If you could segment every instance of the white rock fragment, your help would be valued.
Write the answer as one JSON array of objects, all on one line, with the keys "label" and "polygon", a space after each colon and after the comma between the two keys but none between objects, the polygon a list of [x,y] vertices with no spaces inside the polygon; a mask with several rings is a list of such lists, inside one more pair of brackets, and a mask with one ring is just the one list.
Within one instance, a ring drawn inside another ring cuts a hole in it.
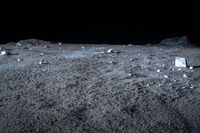
[{"label": "white rock fragment", "polygon": [[147,84],[147,88],[148,87],[151,85]]},{"label": "white rock fragment", "polygon": [[44,55],[44,53],[40,53],[40,55]]},{"label": "white rock fragment", "polygon": [[160,71],[160,69],[157,69],[158,74]]},{"label": "white rock fragment", "polygon": [[193,66],[190,66],[189,69],[192,70],[193,68]]},{"label": "white rock fragment", "polygon": [[132,46],[132,44],[128,44],[128,46]]},{"label": "white rock fragment", "polygon": [[166,78],[169,78],[167,75],[163,75],[165,79]]},{"label": "white rock fragment", "polygon": [[22,45],[19,41],[16,45],[17,47],[21,47]]},{"label": "white rock fragment", "polygon": [[182,57],[176,57],[175,60],[175,67],[187,67],[186,59]]},{"label": "white rock fragment", "polygon": [[6,51],[2,51],[1,54],[3,56],[12,54],[10,52]]},{"label": "white rock fragment", "polygon": [[127,74],[130,76],[132,76],[132,74],[130,73]]},{"label": "white rock fragment", "polygon": [[177,71],[181,71],[183,69],[180,68],[178,69],[177,70]]},{"label": "white rock fragment", "polygon": [[109,49],[108,51],[107,49],[107,53],[113,53],[114,52],[113,49]]},{"label": "white rock fragment", "polygon": [[44,61],[42,58],[39,62],[40,66],[41,65],[45,62]]},{"label": "white rock fragment", "polygon": [[21,62],[21,59],[18,58],[17,61],[20,62]]},{"label": "white rock fragment", "polygon": [[61,46],[63,44],[60,42],[58,42],[58,45]]},{"label": "white rock fragment", "polygon": [[165,65],[166,64],[161,65],[164,67]]},{"label": "white rock fragment", "polygon": [[187,78],[188,77],[187,74],[183,74],[183,78]]}]

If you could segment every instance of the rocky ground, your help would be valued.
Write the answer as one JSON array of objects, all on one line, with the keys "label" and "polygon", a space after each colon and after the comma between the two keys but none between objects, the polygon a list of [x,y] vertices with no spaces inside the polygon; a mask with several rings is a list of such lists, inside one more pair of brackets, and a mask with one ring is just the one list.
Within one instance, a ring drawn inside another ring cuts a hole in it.
[{"label": "rocky ground", "polygon": [[[147,45],[143,46],[135,45],[78,45],[55,43],[36,40],[26,40],[19,43],[9,43],[5,45],[0,45],[2,51],[8,51],[5,55],[0,55],[0,132],[3,133],[56,133],[60,132],[64,133],[69,132],[137,132],[161,132],[165,133],[170,132],[199,132],[200,128],[200,48],[196,47],[180,47],[157,45]],[[174,61],[177,56],[186,58],[189,66],[193,66],[193,69],[185,68],[178,68],[174,66]]]}]

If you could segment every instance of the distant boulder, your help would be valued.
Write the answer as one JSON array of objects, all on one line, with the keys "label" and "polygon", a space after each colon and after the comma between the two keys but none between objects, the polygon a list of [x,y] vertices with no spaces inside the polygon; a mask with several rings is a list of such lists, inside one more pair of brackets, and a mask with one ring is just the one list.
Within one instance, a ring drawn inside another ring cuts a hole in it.
[{"label": "distant boulder", "polygon": [[189,40],[187,36],[181,36],[183,37],[178,37],[165,39],[160,42],[160,44],[164,45],[173,46],[185,46],[189,44]]}]

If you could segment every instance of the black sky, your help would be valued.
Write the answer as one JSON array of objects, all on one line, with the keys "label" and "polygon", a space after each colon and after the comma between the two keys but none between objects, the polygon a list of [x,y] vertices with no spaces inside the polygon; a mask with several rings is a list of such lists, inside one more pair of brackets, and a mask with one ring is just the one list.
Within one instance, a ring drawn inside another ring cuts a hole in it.
[{"label": "black sky", "polygon": [[[197,11],[199,7],[197,3],[193,0],[193,1],[184,2],[162,1],[158,3],[144,2],[132,4],[131,6],[118,5],[117,7],[113,5],[104,6],[90,6],[78,8],[78,5],[71,8],[64,7],[54,8],[49,7],[47,8],[23,8],[23,10],[13,15],[13,13],[9,14],[3,14],[3,15],[0,27],[0,42],[18,41],[22,39],[36,38],[45,40],[66,42],[79,43],[138,43],[138,44],[159,42],[160,40],[165,38],[185,35],[189,36],[192,41],[197,41],[199,31],[198,28],[199,17]],[[28,11],[32,9],[32,13]]]}]

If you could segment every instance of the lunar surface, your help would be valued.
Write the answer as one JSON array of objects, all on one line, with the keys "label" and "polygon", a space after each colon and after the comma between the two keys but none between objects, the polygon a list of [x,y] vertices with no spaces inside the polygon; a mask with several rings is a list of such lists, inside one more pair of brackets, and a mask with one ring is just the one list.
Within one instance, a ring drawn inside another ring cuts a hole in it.
[{"label": "lunar surface", "polygon": [[[104,45],[66,44],[49,42],[31,39],[18,42],[19,43],[9,43],[0,45],[1,49],[0,62],[0,133],[63,133],[74,132],[109,133],[113,132],[126,133],[147,133],[152,132],[169,133],[174,132],[195,133],[200,131],[200,48],[196,47],[181,47],[158,45]],[[187,63],[187,67],[175,67],[175,61],[176,57],[182,57],[186,59]]]}]

